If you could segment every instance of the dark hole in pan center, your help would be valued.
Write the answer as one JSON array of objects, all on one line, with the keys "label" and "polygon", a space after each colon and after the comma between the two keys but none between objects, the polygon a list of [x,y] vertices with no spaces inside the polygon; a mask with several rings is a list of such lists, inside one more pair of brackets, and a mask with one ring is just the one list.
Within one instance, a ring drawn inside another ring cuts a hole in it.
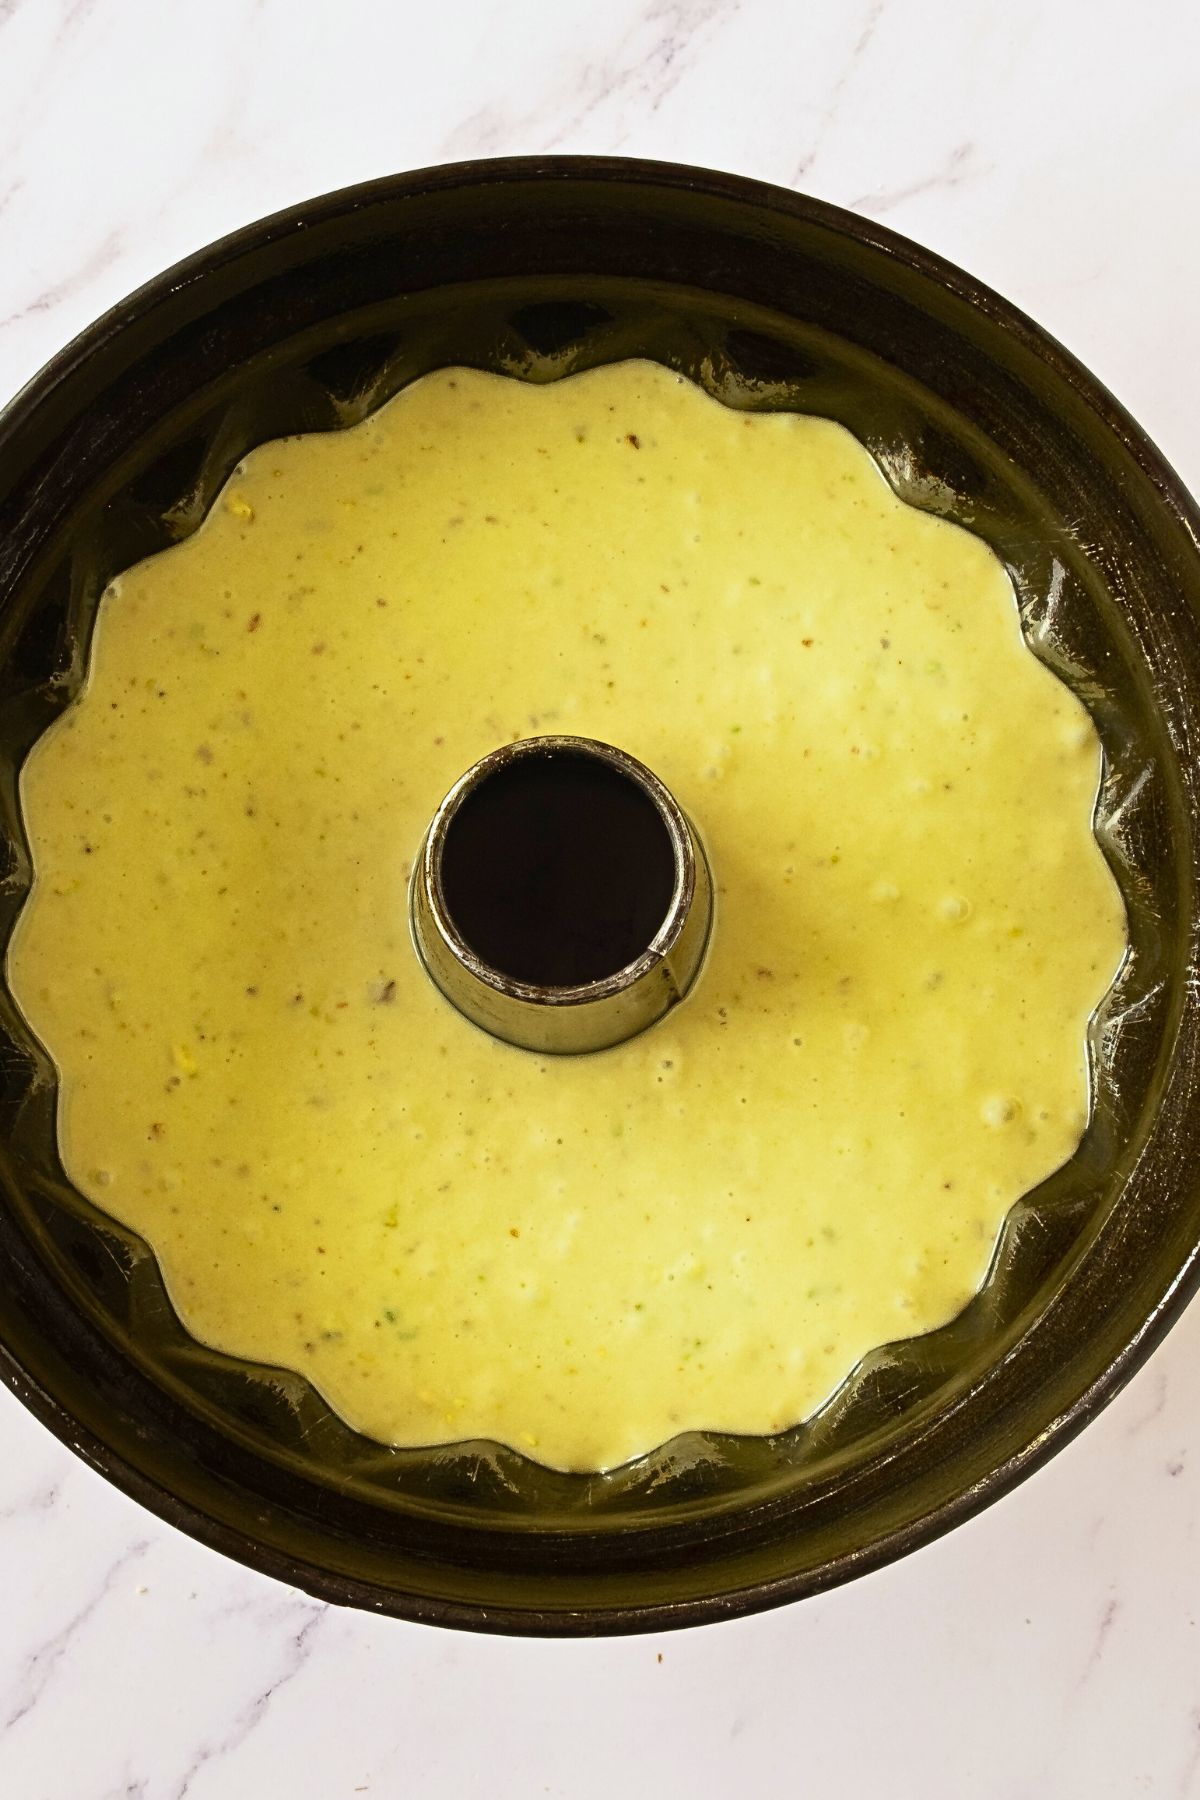
[{"label": "dark hole in pan center", "polygon": [[547,987],[570,987],[600,980],[625,968],[647,949],[667,917],[676,883],[675,848],[663,814],[637,781],[584,752],[573,750],[522,756],[493,770],[464,798],[447,827],[440,873],[446,910],[467,946],[494,970],[516,981]]}]

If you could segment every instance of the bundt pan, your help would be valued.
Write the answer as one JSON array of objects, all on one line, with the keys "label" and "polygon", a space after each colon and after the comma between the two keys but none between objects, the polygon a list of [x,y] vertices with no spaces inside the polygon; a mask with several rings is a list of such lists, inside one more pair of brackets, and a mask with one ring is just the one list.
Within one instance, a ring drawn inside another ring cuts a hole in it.
[{"label": "bundt pan", "polygon": [[667,163],[558,158],[462,164],[379,181],[298,207],[234,235],[165,274],[102,319],[46,368],[0,418],[0,933],[6,941],[31,879],[17,774],[32,743],[81,686],[98,595],[117,571],[195,530],[234,464],[254,445],[281,434],[346,428],[427,369],[459,362],[542,382],[621,357],[653,357],[739,408],[807,411],[841,420],[870,448],[899,495],[981,533],[1012,572],[1030,645],[1086,702],[1106,753],[1097,829],[1128,904],[1132,951],[1092,1030],[1094,1116],[1075,1159],[1008,1215],[982,1292],[945,1329],[871,1353],[816,1418],[771,1439],[689,1434],[609,1475],[559,1475],[490,1442],[396,1451],[353,1433],[297,1375],[216,1355],[187,1337],[171,1310],[151,1251],[72,1190],[55,1149],[55,1071],[5,992],[0,1021],[0,1370],[15,1393],[63,1441],[132,1497],[207,1544],[323,1598],[416,1619],[496,1631],[583,1634],[692,1624],[800,1598],[887,1562],[972,1515],[1059,1449],[1119,1390],[1181,1310],[1199,1278],[1200,1201],[1192,1148],[1200,1140],[1196,755],[1200,740],[1198,512],[1150,442],[1098,383],[1031,322],[963,273],[870,222],[778,189]]}]

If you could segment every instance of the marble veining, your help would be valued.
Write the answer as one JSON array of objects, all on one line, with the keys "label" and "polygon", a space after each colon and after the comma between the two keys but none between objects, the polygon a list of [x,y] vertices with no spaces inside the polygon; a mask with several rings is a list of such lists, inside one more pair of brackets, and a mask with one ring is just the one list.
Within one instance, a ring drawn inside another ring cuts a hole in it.
[{"label": "marble veining", "polygon": [[[251,1696],[228,1723],[228,1727],[218,1741],[203,1743],[172,1792],[172,1800],[185,1800],[201,1772],[234,1754],[261,1723],[275,1698],[300,1672],[318,1647],[317,1633],[328,1610],[324,1604],[284,1600],[275,1611],[285,1621],[288,1631],[283,1654],[266,1685]],[[145,1791],[145,1783],[140,1783],[136,1791]]]},{"label": "marble veining", "polygon": [[853,210],[878,218],[923,195],[939,190],[951,191],[978,177],[982,170],[975,144],[969,139],[955,145],[939,166],[927,174],[896,188],[882,188],[856,196],[849,204]]},{"label": "marble veining", "polygon": [[799,187],[810,177],[825,145],[829,133],[842,114],[848,87],[855,77],[876,33],[886,5],[886,0],[872,0],[863,17],[861,25],[841,68],[830,85],[819,112],[817,123],[807,147],[794,168],[788,185]]},{"label": "marble veining", "polygon": [[[1194,1307],[1114,1405],[1043,1471],[969,1525],[890,1569],[802,1605],[718,1627],[653,1638],[559,1645],[464,1637],[325,1607],[199,1547],[125,1500],[0,1392],[0,1794],[7,1800],[340,1800],[344,1796],[569,1796],[776,1793],[917,1800],[1188,1800],[1200,1792],[1200,1314]],[[448,1],[437,8],[384,7],[375,0],[209,0],[200,14],[146,0],[0,0],[0,396],[7,396],[89,320],[169,263],[257,216],[352,181],[450,158],[539,151],[617,152],[705,163],[796,186],[883,220],[959,261],[1047,325],[1100,374],[1200,488],[1200,418],[1192,356],[1200,248],[1186,225],[1200,178],[1200,115],[1194,96],[1200,13],[1180,0],[1147,0],[1134,17],[1115,2],[849,0],[842,6],[781,8],[777,0]]]},{"label": "marble veining", "polygon": [[[559,119],[545,119],[545,97],[536,95],[534,105],[491,102],[456,126],[443,142],[438,160],[505,154],[531,130],[539,136],[539,151],[570,150],[572,140],[601,108],[611,112],[628,106],[654,114],[680,85],[705,52],[712,35],[733,10],[726,0],[656,0],[634,16],[614,47],[598,59],[581,62],[571,83],[564,85]],[[622,150],[619,131],[611,144],[613,154]]]},{"label": "marble veining", "polygon": [[150,1542],[142,1537],[130,1544],[105,1572],[93,1592],[88,1595],[57,1632],[28,1651],[21,1676],[13,1688],[11,1709],[5,1718],[3,1728],[6,1733],[28,1716],[38,1704],[45,1690],[53,1679],[62,1658],[79,1633],[89,1625],[126,1569],[144,1557]]}]

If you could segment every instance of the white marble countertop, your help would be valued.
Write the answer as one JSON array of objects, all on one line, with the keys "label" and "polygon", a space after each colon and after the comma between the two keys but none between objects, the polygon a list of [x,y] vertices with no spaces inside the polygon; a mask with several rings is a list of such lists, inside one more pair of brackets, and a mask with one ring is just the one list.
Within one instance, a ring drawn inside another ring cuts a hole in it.
[{"label": "white marble countertop", "polygon": [[[758,1618],[655,1638],[554,1644],[467,1637],[327,1608],[204,1550],[124,1500],[0,1394],[0,1793],[8,1800],[342,1800],[343,1796],[791,1794],[860,1800],[1099,1800],[1200,1794],[1200,1306],[1195,1306],[1122,1397],[1050,1466],[981,1517],[925,1551],[843,1590]],[[0,397],[98,313],[156,271],[229,229],[309,195],[392,170],[477,154],[565,150],[643,154],[722,167],[793,185],[882,219],[961,263],[1039,318],[1097,371],[1200,490],[1200,381],[1194,354],[1200,251],[1192,210],[1200,175],[1200,12],[1186,2],[862,0],[787,6],[780,0],[440,0],[206,0],[0,0]]]}]

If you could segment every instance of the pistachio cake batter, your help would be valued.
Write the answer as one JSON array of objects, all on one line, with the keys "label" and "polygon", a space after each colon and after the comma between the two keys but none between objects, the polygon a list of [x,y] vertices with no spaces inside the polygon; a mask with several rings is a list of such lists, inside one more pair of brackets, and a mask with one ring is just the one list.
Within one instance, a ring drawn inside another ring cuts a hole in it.
[{"label": "pistachio cake batter", "polygon": [[[1089,1109],[1084,1027],[1124,953],[1124,911],[1091,831],[1100,749],[1084,708],[1025,648],[1007,574],[980,539],[898,502],[863,447],[833,422],[731,411],[661,367],[634,361],[540,387],[461,369],[426,376],[357,428],[272,443],[250,455],[196,535],[125,574],[103,599],[86,691],[36,746],[22,780],[37,877],[9,956],[15,993],[60,1067],[62,1151],[80,1189],[155,1245],[177,1308],[195,1336],[230,1352],[302,1370],[354,1426],[398,1444],[494,1436],[558,1468],[610,1467],[690,1426],[770,1432],[810,1414],[869,1347],[946,1321],[979,1285],[1005,1210],[1073,1153]],[[710,959],[690,999],[650,1032],[596,1057],[545,1058],[496,1042],[458,1017],[424,975],[408,937],[406,883],[430,814],[461,771],[500,742],[550,731],[617,743],[657,771],[701,829],[719,890]]]}]

